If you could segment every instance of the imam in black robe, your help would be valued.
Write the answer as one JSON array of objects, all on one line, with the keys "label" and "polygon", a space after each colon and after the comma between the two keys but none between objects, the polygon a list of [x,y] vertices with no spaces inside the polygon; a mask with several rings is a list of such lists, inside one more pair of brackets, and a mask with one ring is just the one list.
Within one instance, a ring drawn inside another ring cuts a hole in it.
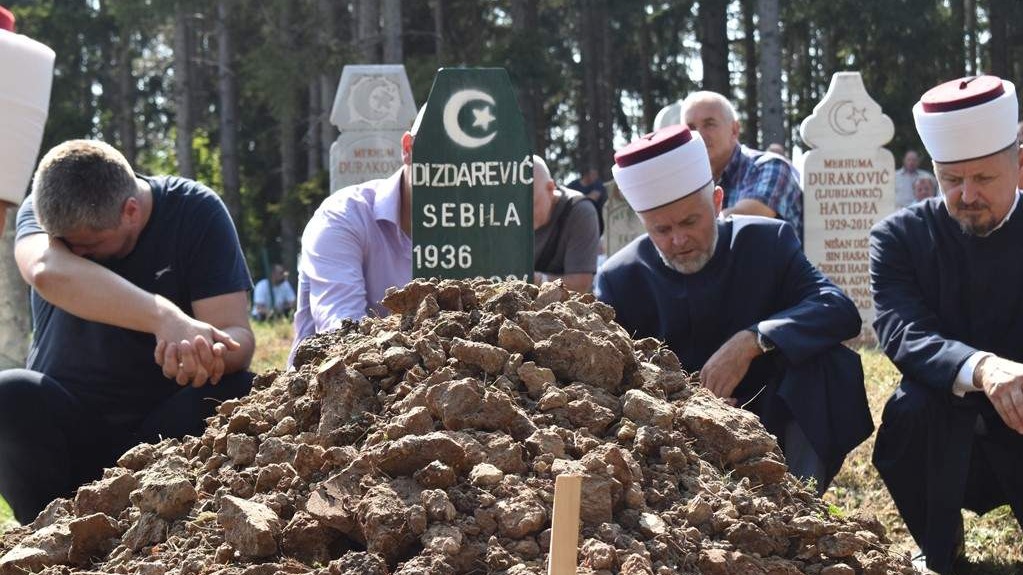
[{"label": "imam in black robe", "polygon": [[784,429],[794,419],[826,467],[825,487],[839,470],[846,454],[870,435],[873,427],[866,398],[860,356],[840,343],[859,334],[861,321],[857,308],[845,294],[807,261],[791,226],[777,220],[743,215],[717,221],[719,237],[714,256],[700,272],[685,275],[665,266],[649,236],[643,235],[612,256],[597,275],[597,297],[615,308],[617,321],[635,337],[653,337],[663,340],[689,370],[698,370],[733,335],[755,325],[778,349],[754,359],[747,374],[734,391],[738,403],[757,414],[767,429],[784,445]]},{"label": "imam in black robe", "polygon": [[885,352],[904,376],[901,384],[886,404],[874,451],[874,461],[910,531],[926,555],[928,567],[942,574],[950,570],[961,530],[961,508],[982,514],[1002,504],[1010,504],[1018,522],[1023,514],[1023,437],[1007,427],[983,392],[969,392],[962,399],[952,393],[954,379],[969,357],[980,350],[1017,362],[1023,362],[1023,213],[1023,205],[1016,205],[1009,220],[985,238],[964,234],[940,198],[933,198],[897,212],[876,225],[871,234],[871,278],[877,315],[874,325]]}]

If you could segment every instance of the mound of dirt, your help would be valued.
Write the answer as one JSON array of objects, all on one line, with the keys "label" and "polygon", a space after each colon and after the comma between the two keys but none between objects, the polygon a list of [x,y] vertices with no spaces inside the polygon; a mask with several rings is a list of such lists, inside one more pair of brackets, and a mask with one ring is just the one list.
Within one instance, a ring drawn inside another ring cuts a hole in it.
[{"label": "mound of dirt", "polygon": [[0,542],[0,575],[28,572],[157,575],[313,573],[318,575],[469,574],[537,575],[545,573],[555,476],[568,472],[583,475],[582,523],[579,552],[580,574],[885,574],[913,572],[907,558],[892,553],[878,521],[841,517],[789,475],[776,443],[751,413],[725,405],[692,382],[675,355],[653,339],[634,341],[613,320],[613,310],[588,295],[571,294],[559,284],[413,281],[384,300],[393,315],[350,324],[301,346],[297,371],[261,374],[248,397],[223,403],[203,436],[134,447],[99,481],[82,487],[73,500],[55,500],[31,525],[9,532]]}]

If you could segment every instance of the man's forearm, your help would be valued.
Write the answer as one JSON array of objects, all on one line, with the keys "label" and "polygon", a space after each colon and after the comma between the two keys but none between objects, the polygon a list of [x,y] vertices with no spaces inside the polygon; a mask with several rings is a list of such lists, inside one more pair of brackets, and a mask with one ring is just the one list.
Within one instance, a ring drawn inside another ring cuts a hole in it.
[{"label": "man's forearm", "polygon": [[[165,298],[145,291],[99,264],[73,254],[58,241],[40,234],[23,239],[17,244],[15,251],[22,276],[42,297],[55,306],[82,319],[153,334],[168,316],[185,315],[176,305]],[[41,242],[49,241],[49,246],[40,250]]]},{"label": "man's forearm", "polygon": [[240,344],[240,348],[236,350],[226,352],[224,357],[225,363],[225,373],[228,374],[248,369],[254,352],[255,340],[254,335],[250,328],[239,326],[221,328],[225,331],[230,334],[232,338]]}]

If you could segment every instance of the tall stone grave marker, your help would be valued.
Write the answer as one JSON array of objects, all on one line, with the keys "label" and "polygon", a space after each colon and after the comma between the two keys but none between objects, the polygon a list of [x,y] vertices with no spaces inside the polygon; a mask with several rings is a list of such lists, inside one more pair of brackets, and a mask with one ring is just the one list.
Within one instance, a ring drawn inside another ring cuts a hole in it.
[{"label": "tall stone grave marker", "polygon": [[401,137],[410,127],[416,115],[417,110],[403,65],[350,65],[343,68],[331,114],[331,121],[342,132],[330,149],[330,193],[334,192],[344,187],[374,179],[390,177],[402,164],[401,149]]},{"label": "tall stone grave marker", "polygon": [[447,68],[437,72],[413,146],[412,182],[413,190],[413,277],[467,278],[472,277],[531,279],[533,269],[532,182],[532,159],[523,121],[508,75],[503,68]]},{"label": "tall stone grave marker", "polygon": [[858,72],[840,72],[835,74],[824,98],[801,124],[800,133],[804,142],[814,148],[806,154],[802,174],[802,186],[804,194],[804,248],[808,259],[850,296],[858,307],[864,324],[860,339],[868,342],[876,340],[871,325],[875,315],[869,279],[869,231],[874,224],[894,211],[894,157],[884,146],[894,134],[893,123],[869,95]]},{"label": "tall stone grave marker", "polygon": [[627,245],[637,237],[647,232],[646,231],[639,217],[622,195],[617,186],[612,182],[608,182],[608,199],[604,206],[604,220],[605,224],[604,239],[605,255],[609,257]]}]

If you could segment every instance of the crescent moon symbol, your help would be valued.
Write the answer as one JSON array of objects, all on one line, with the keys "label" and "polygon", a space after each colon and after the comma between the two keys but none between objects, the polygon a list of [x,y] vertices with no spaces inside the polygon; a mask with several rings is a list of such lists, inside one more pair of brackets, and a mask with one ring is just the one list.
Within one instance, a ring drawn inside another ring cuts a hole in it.
[{"label": "crescent moon symbol", "polygon": [[453,142],[467,148],[474,148],[482,146],[490,142],[496,135],[496,131],[484,137],[479,138],[473,137],[464,132],[459,125],[458,118],[460,110],[469,102],[475,100],[481,100],[491,105],[495,104],[494,99],[487,93],[474,89],[466,89],[454,93],[449,99],[444,108],[443,115],[443,122],[445,130]]},{"label": "crescent moon symbol", "polygon": [[849,130],[847,127],[843,126],[841,120],[838,116],[838,112],[853,102],[850,100],[845,100],[832,107],[829,116],[829,123],[833,130],[840,135],[845,136],[854,135],[857,130]]}]

